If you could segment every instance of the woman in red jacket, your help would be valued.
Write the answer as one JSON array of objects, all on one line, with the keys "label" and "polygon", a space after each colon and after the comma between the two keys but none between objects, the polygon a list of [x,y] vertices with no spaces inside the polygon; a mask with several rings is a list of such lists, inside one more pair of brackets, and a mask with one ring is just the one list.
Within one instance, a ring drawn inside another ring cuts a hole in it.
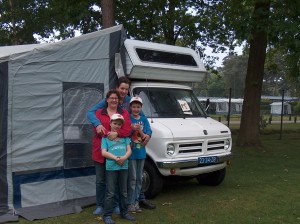
[{"label": "woman in red jacket", "polygon": [[92,153],[92,158],[95,164],[96,176],[96,205],[97,207],[93,214],[100,215],[103,213],[103,209],[105,193],[105,159],[101,153],[101,141],[103,136],[107,136],[108,138],[113,139],[117,137],[129,137],[131,134],[131,125],[130,116],[127,110],[123,109],[119,106],[119,102],[120,96],[117,90],[113,89],[108,91],[106,95],[106,107],[102,109],[96,110],[96,117],[100,120],[102,125],[104,126],[106,130],[110,130],[110,118],[112,115],[117,113],[122,115],[124,118],[124,122],[121,128],[118,132],[114,132],[106,131],[98,134],[95,129],[95,134],[93,138]]}]

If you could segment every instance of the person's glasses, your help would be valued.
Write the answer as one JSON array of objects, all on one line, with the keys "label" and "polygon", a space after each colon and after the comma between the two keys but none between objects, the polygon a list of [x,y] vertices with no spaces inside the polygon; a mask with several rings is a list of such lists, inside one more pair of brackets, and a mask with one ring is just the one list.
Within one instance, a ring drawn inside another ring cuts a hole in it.
[{"label": "person's glasses", "polygon": [[119,98],[115,97],[110,97],[107,99],[115,100],[119,100]]}]

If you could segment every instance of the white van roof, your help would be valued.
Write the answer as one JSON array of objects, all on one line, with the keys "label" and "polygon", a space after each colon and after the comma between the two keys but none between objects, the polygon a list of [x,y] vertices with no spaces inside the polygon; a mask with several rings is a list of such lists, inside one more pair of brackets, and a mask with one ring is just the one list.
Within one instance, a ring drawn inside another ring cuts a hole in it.
[{"label": "white van roof", "polygon": [[125,73],[130,78],[154,80],[182,81],[187,82],[201,82],[207,72],[202,61],[200,59],[199,55],[193,50],[189,48],[163,44],[134,40],[128,39],[124,42],[126,50],[126,66]]}]

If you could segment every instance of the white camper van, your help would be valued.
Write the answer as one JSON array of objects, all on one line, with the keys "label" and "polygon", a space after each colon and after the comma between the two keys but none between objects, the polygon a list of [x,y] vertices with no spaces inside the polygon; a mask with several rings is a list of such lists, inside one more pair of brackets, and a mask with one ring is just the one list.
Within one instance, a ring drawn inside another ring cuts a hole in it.
[{"label": "white camper van", "polygon": [[228,127],[207,116],[206,112],[201,107],[197,98],[190,87],[178,84],[181,82],[198,82],[202,80],[206,73],[204,66],[196,52],[188,48],[167,45],[127,39],[124,44],[125,62],[122,69],[127,77],[131,79],[132,83],[130,91],[131,96],[140,96],[144,101],[143,110],[148,118],[152,128],[153,132],[151,139],[146,148],[147,154],[147,158],[145,164],[143,180],[143,187],[148,198],[154,197],[161,191],[165,177],[171,176],[196,177],[200,184],[213,185],[218,185],[223,181],[226,171],[226,166],[231,156],[231,133]]}]

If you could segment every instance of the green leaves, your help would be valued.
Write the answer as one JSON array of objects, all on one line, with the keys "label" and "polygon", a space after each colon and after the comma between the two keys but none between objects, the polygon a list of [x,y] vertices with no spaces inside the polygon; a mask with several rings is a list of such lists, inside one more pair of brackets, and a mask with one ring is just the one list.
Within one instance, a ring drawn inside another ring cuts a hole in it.
[{"label": "green leaves", "polygon": [[[205,60],[208,68],[214,67],[215,58],[204,54],[205,48],[209,47],[213,48],[213,52],[224,52],[229,50],[230,55],[234,53],[234,48],[243,42],[249,43],[253,36],[252,32],[254,25],[259,30],[268,32],[268,46],[280,48],[285,56],[288,73],[295,77],[299,74],[300,43],[299,30],[300,23],[299,18],[300,1],[288,0],[272,0],[269,15],[264,15],[258,10],[257,14],[252,16],[254,9],[254,0],[186,0],[182,1],[176,0],[128,0],[126,1],[115,1],[115,12],[116,24],[123,24],[130,38],[149,41],[186,46],[196,49]],[[2,0],[0,4],[0,45],[25,44],[38,42],[32,35],[37,34],[44,38],[52,36],[56,39],[66,39],[74,36],[76,30],[82,33],[88,33],[101,29],[101,9],[99,0],[83,0],[74,2],[73,0]],[[268,17],[264,23],[256,22],[255,17],[264,16]],[[266,0],[260,0],[262,5]]]}]

